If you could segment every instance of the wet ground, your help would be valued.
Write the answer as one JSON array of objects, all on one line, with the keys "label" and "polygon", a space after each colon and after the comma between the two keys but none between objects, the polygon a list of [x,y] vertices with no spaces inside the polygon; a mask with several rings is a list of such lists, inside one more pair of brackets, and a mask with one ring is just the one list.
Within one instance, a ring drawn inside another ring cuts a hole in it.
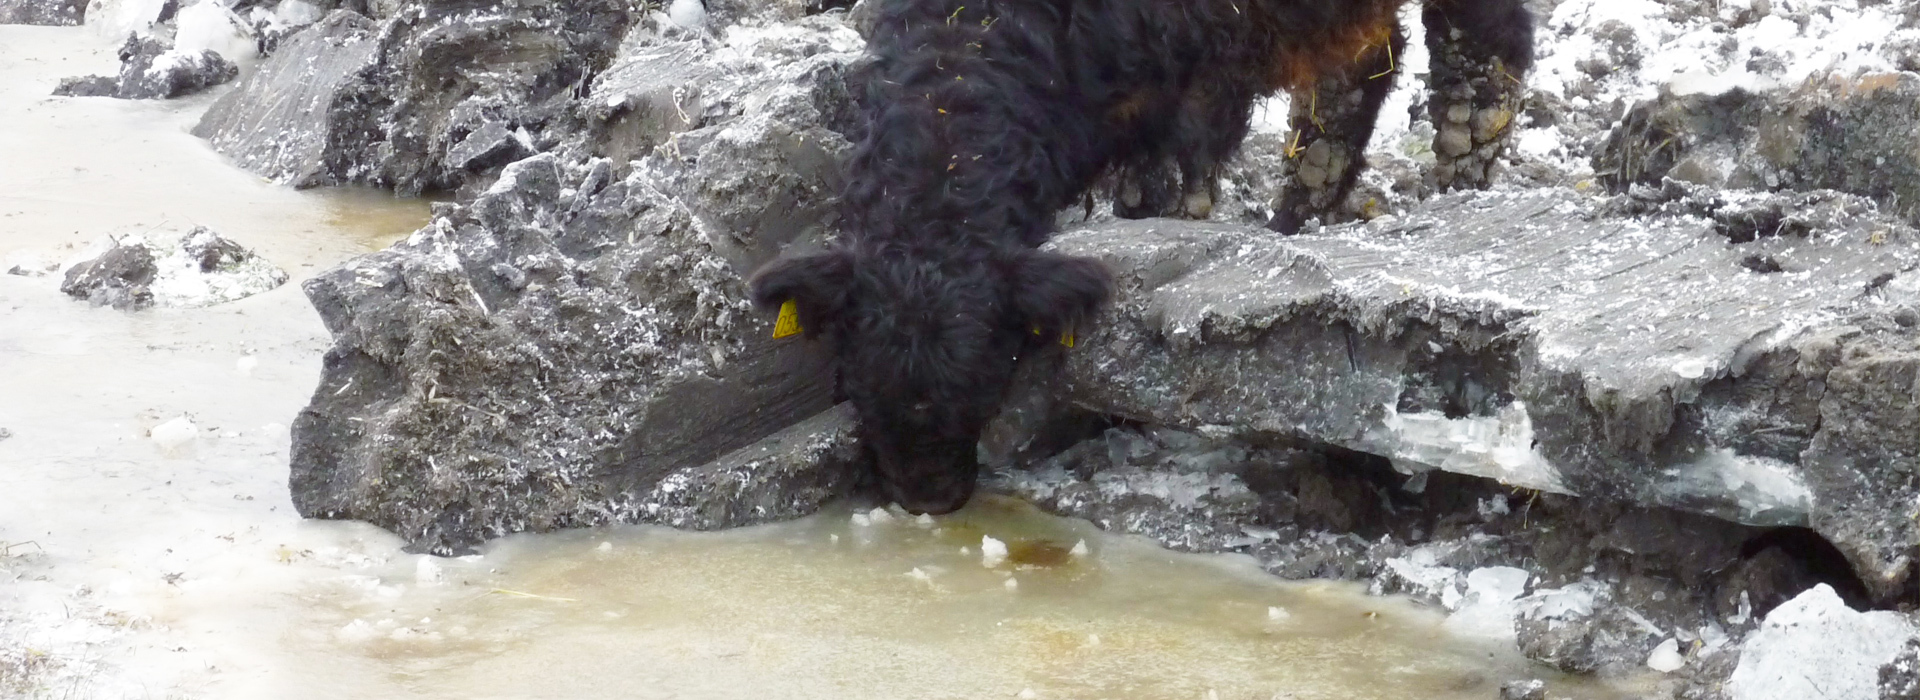
[{"label": "wet ground", "polygon": [[[328,338],[296,282],[344,258],[383,246],[426,220],[425,204],[367,191],[293,192],[233,169],[186,132],[212,96],[166,103],[44,97],[61,76],[112,70],[110,45],[83,30],[0,26],[0,262],[64,259],[101,236],[206,225],[288,268],[296,283],[216,308],[128,313],[72,301],[58,292],[58,276],[0,275],[0,596],[0,696],[95,698],[671,697],[676,698],[1496,698],[1500,681],[1543,675],[1503,643],[1457,637],[1439,615],[1401,600],[1369,597],[1348,583],[1279,583],[1243,559],[1176,554],[1040,513],[1017,501],[991,500],[930,523],[878,513],[833,512],[788,524],[706,535],[634,527],[510,537],[460,560],[404,554],[395,538],[367,525],[299,520],[286,495],[287,427],[313,389]],[[198,427],[197,439],[165,449],[147,431],[183,415]],[[1560,683],[1560,697],[1613,698],[1608,689]],[[1006,562],[982,562],[986,536],[1009,544]]]}]

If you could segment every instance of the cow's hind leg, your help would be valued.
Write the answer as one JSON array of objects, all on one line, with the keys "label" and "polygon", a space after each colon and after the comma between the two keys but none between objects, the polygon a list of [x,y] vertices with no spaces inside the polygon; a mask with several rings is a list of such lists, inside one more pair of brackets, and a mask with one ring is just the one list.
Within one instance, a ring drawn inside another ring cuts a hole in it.
[{"label": "cow's hind leg", "polygon": [[1218,193],[1217,181],[1222,165],[1235,154],[1248,133],[1254,100],[1258,97],[1258,85],[1246,80],[1209,79],[1192,82],[1182,93],[1177,107],[1150,140],[1151,145],[1119,169],[1116,185],[1115,213],[1124,218],[1163,216],[1205,219],[1210,216]]},{"label": "cow's hind leg", "polygon": [[1211,215],[1218,192],[1218,179],[1222,166],[1236,153],[1249,131],[1253,105],[1258,95],[1258,86],[1245,81],[1236,82],[1226,75],[1226,79],[1196,81],[1188,90],[1176,120],[1171,146],[1180,174],[1181,187],[1177,213],[1190,219],[1206,219]]},{"label": "cow's hind leg", "polygon": [[1329,225],[1352,217],[1342,210],[1364,164],[1364,154],[1382,105],[1391,89],[1398,67],[1395,59],[1405,48],[1405,35],[1395,25],[1386,43],[1371,47],[1344,73],[1323,77],[1312,88],[1295,91],[1291,96],[1287,158],[1284,170],[1288,178],[1267,228],[1289,234],[1297,232],[1306,222],[1316,218]]},{"label": "cow's hind leg", "polygon": [[1174,164],[1169,158],[1156,154],[1135,156],[1121,165],[1115,171],[1113,206],[1115,215],[1128,220],[1171,215],[1177,208],[1179,186]]},{"label": "cow's hind leg", "polygon": [[1509,145],[1524,94],[1524,75],[1532,64],[1533,24],[1522,0],[1430,0],[1422,12],[1431,64],[1429,110],[1436,132],[1433,148],[1438,160],[1433,170],[1434,184],[1439,191],[1487,188],[1497,173],[1497,162]]}]

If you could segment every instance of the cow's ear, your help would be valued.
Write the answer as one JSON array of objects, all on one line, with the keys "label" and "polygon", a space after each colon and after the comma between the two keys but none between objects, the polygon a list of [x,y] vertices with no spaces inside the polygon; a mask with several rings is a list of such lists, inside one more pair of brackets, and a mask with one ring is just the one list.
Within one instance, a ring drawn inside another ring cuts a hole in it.
[{"label": "cow's ear", "polygon": [[852,283],[852,263],[850,254],[843,251],[830,251],[822,253],[776,259],[753,274],[748,284],[752,301],[763,310],[777,309],[789,301],[795,302],[801,327],[809,337],[826,327],[826,320],[838,314],[845,308]]},{"label": "cow's ear", "polygon": [[1082,328],[1098,313],[1111,294],[1112,276],[1103,263],[1095,259],[1062,255],[1040,251],[1025,251],[1018,256],[1013,273],[1013,307],[1024,322],[1050,334]]}]

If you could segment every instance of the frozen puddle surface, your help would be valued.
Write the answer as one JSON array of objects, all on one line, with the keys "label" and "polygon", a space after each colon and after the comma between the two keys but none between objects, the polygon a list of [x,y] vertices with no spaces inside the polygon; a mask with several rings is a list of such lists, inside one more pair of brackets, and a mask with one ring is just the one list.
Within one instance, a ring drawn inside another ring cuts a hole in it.
[{"label": "frozen puddle surface", "polygon": [[[1340,584],[1282,584],[1239,558],[1179,555],[998,499],[932,522],[839,511],[788,524],[706,535],[635,526],[504,538],[473,557],[446,559],[406,554],[393,536],[363,524],[301,521],[286,494],[288,427],[313,390],[328,337],[297,283],[346,257],[383,246],[425,221],[426,205],[371,192],[292,193],[232,168],[186,132],[210,98],[158,103],[45,97],[60,77],[113,70],[112,46],[77,28],[0,27],[0,224],[0,261],[58,260],[107,235],[207,225],[290,271],[293,284],[211,308],[125,312],[88,306],[58,293],[59,276],[0,275],[0,698],[1164,698],[1236,700],[1278,698],[1494,698],[1501,680],[1540,675],[1509,648],[1450,636],[1437,614]],[[981,543],[988,536],[1007,544],[1006,561],[984,567]],[[1561,682],[1556,697],[1607,698],[1609,690]]]}]

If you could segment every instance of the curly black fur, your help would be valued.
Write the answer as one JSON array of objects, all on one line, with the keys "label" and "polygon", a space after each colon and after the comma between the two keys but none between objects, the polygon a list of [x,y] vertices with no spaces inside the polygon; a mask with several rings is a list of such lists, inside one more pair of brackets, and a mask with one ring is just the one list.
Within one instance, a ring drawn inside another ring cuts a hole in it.
[{"label": "curly black fur", "polygon": [[753,276],[752,296],[764,308],[795,300],[805,332],[833,343],[841,389],[856,406],[884,494],[915,512],[947,512],[964,504],[974,488],[976,440],[1003,400],[1019,357],[1093,317],[1109,295],[1109,274],[1098,262],[1035,251],[1053,231],[1056,212],[1078,201],[1102,174],[1124,163],[1175,159],[1185,175],[1199,176],[1230,155],[1244,138],[1255,99],[1343,66],[1390,26],[1401,0],[874,0],[882,3],[869,44],[870,61],[856,78],[865,130],[851,159],[843,199],[844,237],[828,252],[776,261]]}]

